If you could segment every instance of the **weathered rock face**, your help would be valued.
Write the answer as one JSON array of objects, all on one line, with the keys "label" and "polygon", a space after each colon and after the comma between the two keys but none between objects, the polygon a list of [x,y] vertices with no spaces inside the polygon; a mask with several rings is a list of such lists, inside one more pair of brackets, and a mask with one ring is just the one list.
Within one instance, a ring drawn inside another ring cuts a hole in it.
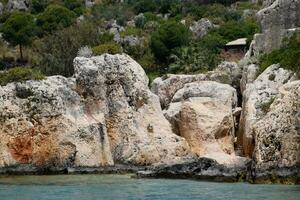
[{"label": "weathered rock face", "polygon": [[300,0],[276,0],[274,3],[258,12],[258,17],[261,24],[262,34],[258,34],[255,38],[256,42],[256,47],[257,51],[264,52],[269,52],[280,47],[282,43],[282,40],[286,37],[290,30],[295,28],[300,27]]},{"label": "weathered rock face", "polygon": [[246,85],[254,82],[256,78],[257,74],[257,73],[259,66],[255,64],[248,64],[250,65],[245,65],[243,69],[241,81],[240,79],[240,88],[242,94],[246,89]]},{"label": "weathered rock face", "polygon": [[237,105],[237,95],[235,89],[228,85],[210,81],[199,81],[185,84],[183,88],[178,90],[173,97],[169,107],[165,112],[165,116],[171,123],[175,133],[185,138],[191,147],[192,152],[201,157],[207,157],[212,158],[223,164],[232,164],[236,158],[234,152],[234,119],[232,113],[232,109]]},{"label": "weathered rock face", "polygon": [[163,115],[159,105],[158,97],[151,93],[147,88],[148,80],[142,68],[127,55],[107,55],[89,58],[76,58],[74,62],[75,68],[75,78],[66,78],[59,76],[50,77],[42,81],[28,81],[24,83],[13,83],[0,88],[0,167],[15,166],[22,164],[41,167],[74,167],[83,166],[96,167],[121,163],[144,165],[162,162],[173,162],[189,155],[189,148],[185,140],[172,133],[170,125]]},{"label": "weathered rock face", "polygon": [[0,88],[0,111],[1,115],[0,130],[0,134],[2,139],[0,145],[0,167],[22,164],[30,164],[42,167],[56,167],[79,166],[96,166],[114,164],[110,152],[103,113],[95,116],[86,112],[85,105],[81,104],[80,96],[75,91],[75,80],[62,77],[56,76],[40,82],[30,81],[23,83],[10,84],[5,87]]},{"label": "weathered rock face", "polygon": [[29,10],[30,2],[29,0],[9,0],[6,5],[6,8],[9,12],[17,10],[20,11],[27,11]]},{"label": "weathered rock face", "polygon": [[[290,176],[299,179],[300,165],[300,132],[299,128],[300,122],[300,81],[294,81],[284,85],[279,88],[279,93],[276,99],[270,107],[268,114],[255,124],[254,129],[256,143],[253,156],[254,162],[254,175],[257,180],[264,179],[269,179],[273,176]],[[285,174],[281,173],[285,170]]]},{"label": "weathered rock face", "polygon": [[158,162],[170,161],[187,155],[189,150],[186,142],[181,138],[172,133],[170,125],[163,115],[159,103],[159,98],[148,90],[148,79],[142,68],[134,61],[126,56],[111,56],[107,55],[98,58],[90,59],[81,58],[75,60],[75,67],[77,83],[82,87],[79,91],[85,96],[102,100],[106,103],[107,116],[106,117],[107,130],[114,159],[119,162],[124,162],[142,165]]},{"label": "weathered rock face", "polygon": [[151,86],[152,92],[159,96],[162,108],[167,108],[172,100],[176,92],[182,88],[187,84],[190,83],[207,80],[214,81],[221,83],[233,85],[235,88],[239,88],[239,84],[242,72],[241,68],[237,64],[233,62],[222,62],[216,69],[205,74],[189,75],[176,75],[170,74],[163,77],[156,78],[153,82]]},{"label": "weathered rock face", "polygon": [[198,21],[194,22],[189,28],[193,34],[196,38],[201,38],[207,34],[210,29],[214,28],[214,24],[209,20],[205,18],[203,18]]},{"label": "weathered rock face", "polygon": [[243,108],[240,123],[240,127],[238,137],[238,145],[243,148],[244,155],[251,157],[253,151],[254,145],[254,141],[253,134],[254,136],[253,128],[255,123],[260,119],[268,112],[270,104],[274,101],[275,98],[278,93],[278,88],[289,81],[293,80],[295,78],[294,73],[283,69],[278,65],[272,65],[261,74],[253,83],[249,83],[246,85],[246,89],[243,94]]}]

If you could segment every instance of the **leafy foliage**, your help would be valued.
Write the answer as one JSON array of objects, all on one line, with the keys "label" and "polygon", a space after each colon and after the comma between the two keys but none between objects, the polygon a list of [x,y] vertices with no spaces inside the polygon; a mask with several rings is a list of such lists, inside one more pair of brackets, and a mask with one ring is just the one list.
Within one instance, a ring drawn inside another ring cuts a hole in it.
[{"label": "leafy foliage", "polygon": [[260,59],[260,65],[259,74],[263,72],[266,68],[273,64],[275,64],[279,63],[283,68],[294,71],[295,72],[299,75],[300,75],[300,35],[297,35],[297,34],[287,39],[286,38],[283,45],[281,49],[275,50],[268,54],[263,55]]},{"label": "leafy foliage", "polygon": [[169,57],[174,49],[187,45],[190,41],[191,39],[191,35],[188,29],[182,24],[173,21],[163,23],[160,28],[155,32],[151,35],[151,42],[150,46],[156,58],[160,61],[164,62],[168,61]]},{"label": "leafy foliage", "polygon": [[50,33],[56,30],[70,26],[75,20],[76,14],[68,9],[62,6],[58,5],[49,5],[44,12],[38,15],[37,20],[37,24],[41,29],[42,33]]},{"label": "leafy foliage", "polygon": [[36,27],[35,24],[34,19],[32,15],[27,13],[16,12],[16,13],[11,14],[10,16],[5,22],[1,30],[3,33],[3,38],[5,39],[13,45],[19,45],[20,53],[20,57],[22,61],[23,59],[22,46],[31,44],[32,41],[35,34]]},{"label": "leafy foliage", "polygon": [[35,25],[33,16],[27,13],[16,12],[16,13],[11,14],[9,18],[6,21],[1,29],[3,33],[3,37],[13,45],[19,45],[17,44],[26,45],[30,44],[32,40],[35,33]]}]

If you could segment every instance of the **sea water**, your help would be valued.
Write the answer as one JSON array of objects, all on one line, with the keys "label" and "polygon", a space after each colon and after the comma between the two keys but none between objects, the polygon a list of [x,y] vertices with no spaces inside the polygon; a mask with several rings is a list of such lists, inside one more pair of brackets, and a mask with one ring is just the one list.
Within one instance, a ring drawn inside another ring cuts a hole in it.
[{"label": "sea water", "polygon": [[195,199],[212,200],[216,199],[225,200],[256,200],[260,199],[265,200],[300,200],[300,186],[290,185],[255,185],[244,183],[219,183],[180,179],[136,179],[131,177],[131,175],[56,175],[54,176],[4,176],[0,177],[0,200],[90,200],[94,199],[113,200],[128,200],[147,199],[152,200],[161,199],[166,200],[173,199],[184,200]]}]

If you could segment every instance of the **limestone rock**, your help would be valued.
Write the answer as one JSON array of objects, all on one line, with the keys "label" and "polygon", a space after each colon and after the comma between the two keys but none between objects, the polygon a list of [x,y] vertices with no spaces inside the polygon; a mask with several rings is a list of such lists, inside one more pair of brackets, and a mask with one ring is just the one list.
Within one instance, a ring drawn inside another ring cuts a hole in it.
[{"label": "limestone rock", "polygon": [[185,138],[191,147],[192,152],[201,157],[207,157],[215,159],[220,163],[227,164],[235,162],[236,157],[234,153],[234,119],[232,113],[232,109],[236,107],[237,99],[236,90],[228,85],[210,81],[199,81],[185,84],[183,88],[177,91],[172,100],[167,110],[164,111],[165,116],[171,124],[175,133]]},{"label": "limestone rock", "polygon": [[178,90],[173,97],[172,102],[178,102],[183,101],[189,98],[198,97],[208,97],[221,102],[229,107],[236,107],[237,103],[237,97],[236,90],[232,87],[230,85],[218,83],[219,82],[209,81],[198,81],[200,82],[196,82],[185,84],[185,85],[182,89]]},{"label": "limestone rock", "polygon": [[79,57],[74,60],[75,72],[74,78],[66,78],[59,76],[53,76],[41,81],[27,81],[23,83],[12,83],[0,88],[0,167],[6,167],[24,165],[42,168],[91,167],[97,167],[111,165],[118,163],[137,165],[148,165],[156,163],[172,163],[190,156],[190,148],[184,139],[174,134],[169,123],[164,117],[157,96],[150,92],[148,88],[148,78],[139,64],[126,55],[113,55],[105,54],[101,56],[88,58]]},{"label": "limestone rock", "polygon": [[254,64],[248,64],[250,65],[245,65],[243,68],[242,77],[240,82],[240,86],[241,92],[242,93],[245,91],[246,87],[246,85],[254,82],[256,78],[258,69],[258,65]]},{"label": "limestone rock", "polygon": [[77,81],[81,87],[80,91],[83,95],[106,101],[107,114],[106,118],[108,133],[114,159],[119,162],[141,165],[163,162],[173,161],[181,157],[188,155],[189,149],[185,140],[172,133],[170,124],[164,117],[160,107],[158,97],[148,90],[148,79],[141,66],[127,56],[117,56],[106,55],[90,59],[82,58],[75,59],[75,70],[78,77]]},{"label": "limestone rock", "polygon": [[257,13],[261,26],[262,30],[262,34],[258,35],[260,39],[256,38],[262,42],[257,42],[257,44],[260,48],[262,52],[269,52],[274,49],[280,48],[283,38],[287,36],[286,35],[287,30],[295,28],[300,27],[300,0],[276,0],[273,4],[261,10]]},{"label": "limestone rock", "polygon": [[29,10],[30,2],[29,0],[9,0],[6,5],[6,9],[10,12],[17,10],[20,11],[27,11]]},{"label": "limestone rock", "polygon": [[234,62],[222,62],[214,71],[210,71],[205,74],[189,75],[177,75],[169,74],[163,77],[156,78],[152,83],[151,88],[152,92],[159,96],[162,108],[167,108],[172,100],[176,92],[181,89],[187,84],[199,81],[209,80],[221,83],[232,85],[236,88],[239,88],[239,83],[242,75],[242,71],[240,66],[239,66]]},{"label": "limestone rock", "polygon": [[194,22],[193,23],[189,28],[193,34],[196,38],[201,38],[205,35],[207,34],[210,29],[214,28],[214,27],[213,23],[209,20],[205,18],[203,18],[198,21]]},{"label": "limestone rock", "polygon": [[131,47],[136,46],[140,44],[140,39],[138,37],[131,35],[127,36],[126,36],[123,38],[121,43],[125,46],[127,46]]},{"label": "limestone rock", "polygon": [[253,150],[254,146],[253,129],[254,124],[260,119],[268,112],[269,106],[274,100],[278,92],[278,88],[289,81],[295,79],[294,73],[290,71],[282,69],[278,64],[271,66],[264,71],[254,82],[246,85],[246,89],[243,94],[243,109],[240,122],[240,127],[238,137],[238,145],[242,147],[245,155],[251,157]]},{"label": "limestone rock", "polygon": [[231,107],[226,106],[222,102],[213,100],[210,98],[193,98],[183,103],[180,113],[180,120],[179,125],[180,135],[185,138],[191,147],[193,152],[200,157],[207,157],[212,158],[216,160],[220,163],[224,163],[228,162],[228,158],[233,154],[234,156],[234,146],[233,141],[234,135],[233,127],[234,127],[232,114]]},{"label": "limestone rock", "polygon": [[164,108],[168,106],[172,99],[175,93],[180,89],[187,83],[189,83],[206,79],[206,77],[203,73],[198,75],[169,75],[165,77],[160,77],[155,79],[152,84],[151,87],[152,92],[159,96],[161,105]]},{"label": "limestone rock", "polygon": [[274,176],[283,176],[282,172],[285,171],[285,176],[290,177],[294,179],[298,177],[299,180],[300,165],[299,167],[300,159],[300,132],[299,128],[300,120],[300,81],[298,80],[286,84],[280,87],[277,97],[270,107],[270,111],[260,120],[254,126],[255,139],[256,143],[253,156],[254,160],[254,174],[256,179],[274,179]]},{"label": "limestone rock", "polygon": [[87,112],[85,105],[81,103],[80,97],[76,92],[75,80],[66,78],[59,76],[54,76],[42,81],[28,81],[24,83],[12,83],[4,87],[0,87],[0,133],[1,137],[0,148],[0,167],[11,166],[19,164],[29,164],[43,168],[52,167],[91,166],[109,165],[113,163],[105,127],[104,114],[92,114]]}]

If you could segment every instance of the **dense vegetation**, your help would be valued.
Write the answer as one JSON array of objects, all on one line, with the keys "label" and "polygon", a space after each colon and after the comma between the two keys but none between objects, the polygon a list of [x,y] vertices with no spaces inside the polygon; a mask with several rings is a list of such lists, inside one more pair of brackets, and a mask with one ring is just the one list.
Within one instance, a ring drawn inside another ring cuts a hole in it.
[{"label": "dense vegetation", "polygon": [[263,72],[264,70],[272,64],[276,64],[279,63],[283,68],[294,71],[295,72],[300,76],[300,34],[296,34],[290,38],[286,38],[282,47],[281,49],[275,50],[268,54],[263,55],[260,59],[260,68],[259,73]]},{"label": "dense vegetation", "polygon": [[[220,55],[225,44],[232,40],[243,37],[251,39],[254,33],[259,32],[259,28],[254,20],[250,17],[242,17],[243,9],[257,9],[258,5],[246,1],[226,0],[190,0],[186,1],[174,0],[128,0],[123,3],[112,0],[103,0],[89,8],[85,7],[84,0],[32,0],[29,12],[23,12],[4,13],[0,18],[0,32],[3,32],[3,38],[10,43],[9,47],[4,41],[0,41],[0,70],[22,65],[27,65],[39,70],[46,75],[60,74],[66,76],[73,76],[73,59],[78,55],[90,56],[105,53],[127,53],[143,66],[150,78],[166,73],[194,73],[211,70],[223,59]],[[208,18],[215,26],[205,36],[200,38],[193,35],[189,28],[194,23],[202,18]],[[115,26],[112,20],[116,20],[120,35],[116,35],[116,30],[111,32],[110,28]],[[13,48],[19,44],[20,53],[16,54]]]}]

